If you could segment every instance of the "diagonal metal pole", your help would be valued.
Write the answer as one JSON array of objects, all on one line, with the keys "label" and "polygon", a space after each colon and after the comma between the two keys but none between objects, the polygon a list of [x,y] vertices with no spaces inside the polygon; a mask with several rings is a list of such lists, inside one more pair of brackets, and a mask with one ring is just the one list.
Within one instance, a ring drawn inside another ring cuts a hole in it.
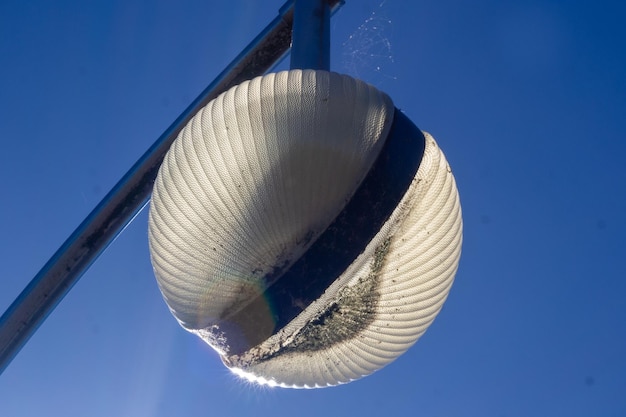
[{"label": "diagonal metal pole", "polygon": [[[268,71],[282,59],[289,50],[292,37],[293,13],[293,0],[289,0],[280,10],[279,14],[186,109],[122,178],[63,244],[10,306],[0,319],[0,374],[45,319],[94,261],[143,208],[149,200],[155,178],[164,156],[174,139],[195,113],[220,94],[231,87]],[[328,0],[330,9],[334,12],[343,4],[343,0]]]}]

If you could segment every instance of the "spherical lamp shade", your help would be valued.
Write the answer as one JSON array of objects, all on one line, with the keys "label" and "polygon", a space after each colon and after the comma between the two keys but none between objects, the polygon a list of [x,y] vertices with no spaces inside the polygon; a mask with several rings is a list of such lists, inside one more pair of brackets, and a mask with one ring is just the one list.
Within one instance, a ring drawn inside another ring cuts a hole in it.
[{"label": "spherical lamp shade", "polygon": [[462,239],[461,211],[453,174],[433,138],[415,127],[394,105],[387,95],[352,77],[324,71],[292,70],[259,77],[229,89],[196,114],[180,134],[165,157],[154,186],[149,215],[149,239],[152,262],[159,287],[170,310],[183,327],[201,337],[218,352],[225,364],[239,375],[263,384],[304,388],[323,387],[349,382],[378,370],[406,351],[426,330],[441,308],[456,274]]}]

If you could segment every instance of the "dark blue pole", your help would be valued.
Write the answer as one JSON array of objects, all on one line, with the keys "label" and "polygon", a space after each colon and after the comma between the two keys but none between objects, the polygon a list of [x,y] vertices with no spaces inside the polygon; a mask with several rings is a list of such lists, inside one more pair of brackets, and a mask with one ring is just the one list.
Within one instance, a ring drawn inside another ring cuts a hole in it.
[{"label": "dark blue pole", "polygon": [[[292,38],[293,14],[293,0],[290,0],[280,9],[279,14],[186,109],[102,200],[50,259],[0,318],[0,374],[2,372],[45,319],[89,267],[114,239],[124,229],[149,201],[154,181],[165,154],[178,134],[191,118],[210,101],[231,87],[268,71],[283,58],[289,49]],[[329,0],[331,9],[336,9],[344,3],[339,0]]]},{"label": "dark blue pole", "polygon": [[330,20],[331,8],[328,0],[295,0],[295,4],[293,30],[293,42],[291,48],[291,69],[316,69],[330,71]]}]

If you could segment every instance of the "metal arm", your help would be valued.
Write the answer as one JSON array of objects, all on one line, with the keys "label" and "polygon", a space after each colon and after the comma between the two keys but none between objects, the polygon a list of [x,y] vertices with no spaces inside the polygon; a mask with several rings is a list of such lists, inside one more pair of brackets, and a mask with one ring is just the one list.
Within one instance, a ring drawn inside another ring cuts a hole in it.
[{"label": "metal arm", "polygon": [[[141,210],[149,200],[154,180],[165,154],[178,134],[196,112],[221,93],[233,86],[266,72],[282,59],[289,49],[292,36],[293,12],[293,0],[290,0],[280,9],[279,14],[190,105],[159,138],[102,200],[50,259],[0,318],[0,374],[45,319],[94,261]],[[344,3],[339,0],[328,0],[332,9],[337,9]]]},{"label": "metal arm", "polygon": [[330,2],[327,0],[295,0],[295,5],[293,29],[293,40],[290,65],[292,69],[316,69],[329,71],[330,67],[330,13],[331,15]]}]

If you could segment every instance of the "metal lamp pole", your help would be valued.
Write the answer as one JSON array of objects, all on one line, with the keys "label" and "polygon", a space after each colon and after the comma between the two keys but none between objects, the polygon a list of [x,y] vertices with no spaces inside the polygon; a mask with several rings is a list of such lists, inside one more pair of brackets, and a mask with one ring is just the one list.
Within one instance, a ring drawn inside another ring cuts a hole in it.
[{"label": "metal lamp pole", "polygon": [[281,8],[279,14],[186,109],[132,167],[61,246],[0,318],[0,374],[45,319],[94,261],[143,208],[149,200],[156,175],[166,152],[181,130],[196,113],[210,101],[231,87],[268,71],[286,55],[292,40],[292,27],[295,26],[293,45],[295,57],[291,61],[292,68],[307,68],[328,69],[329,41],[328,30],[330,13],[336,10],[344,3],[340,0],[296,0],[294,17],[294,1],[290,0]]}]

